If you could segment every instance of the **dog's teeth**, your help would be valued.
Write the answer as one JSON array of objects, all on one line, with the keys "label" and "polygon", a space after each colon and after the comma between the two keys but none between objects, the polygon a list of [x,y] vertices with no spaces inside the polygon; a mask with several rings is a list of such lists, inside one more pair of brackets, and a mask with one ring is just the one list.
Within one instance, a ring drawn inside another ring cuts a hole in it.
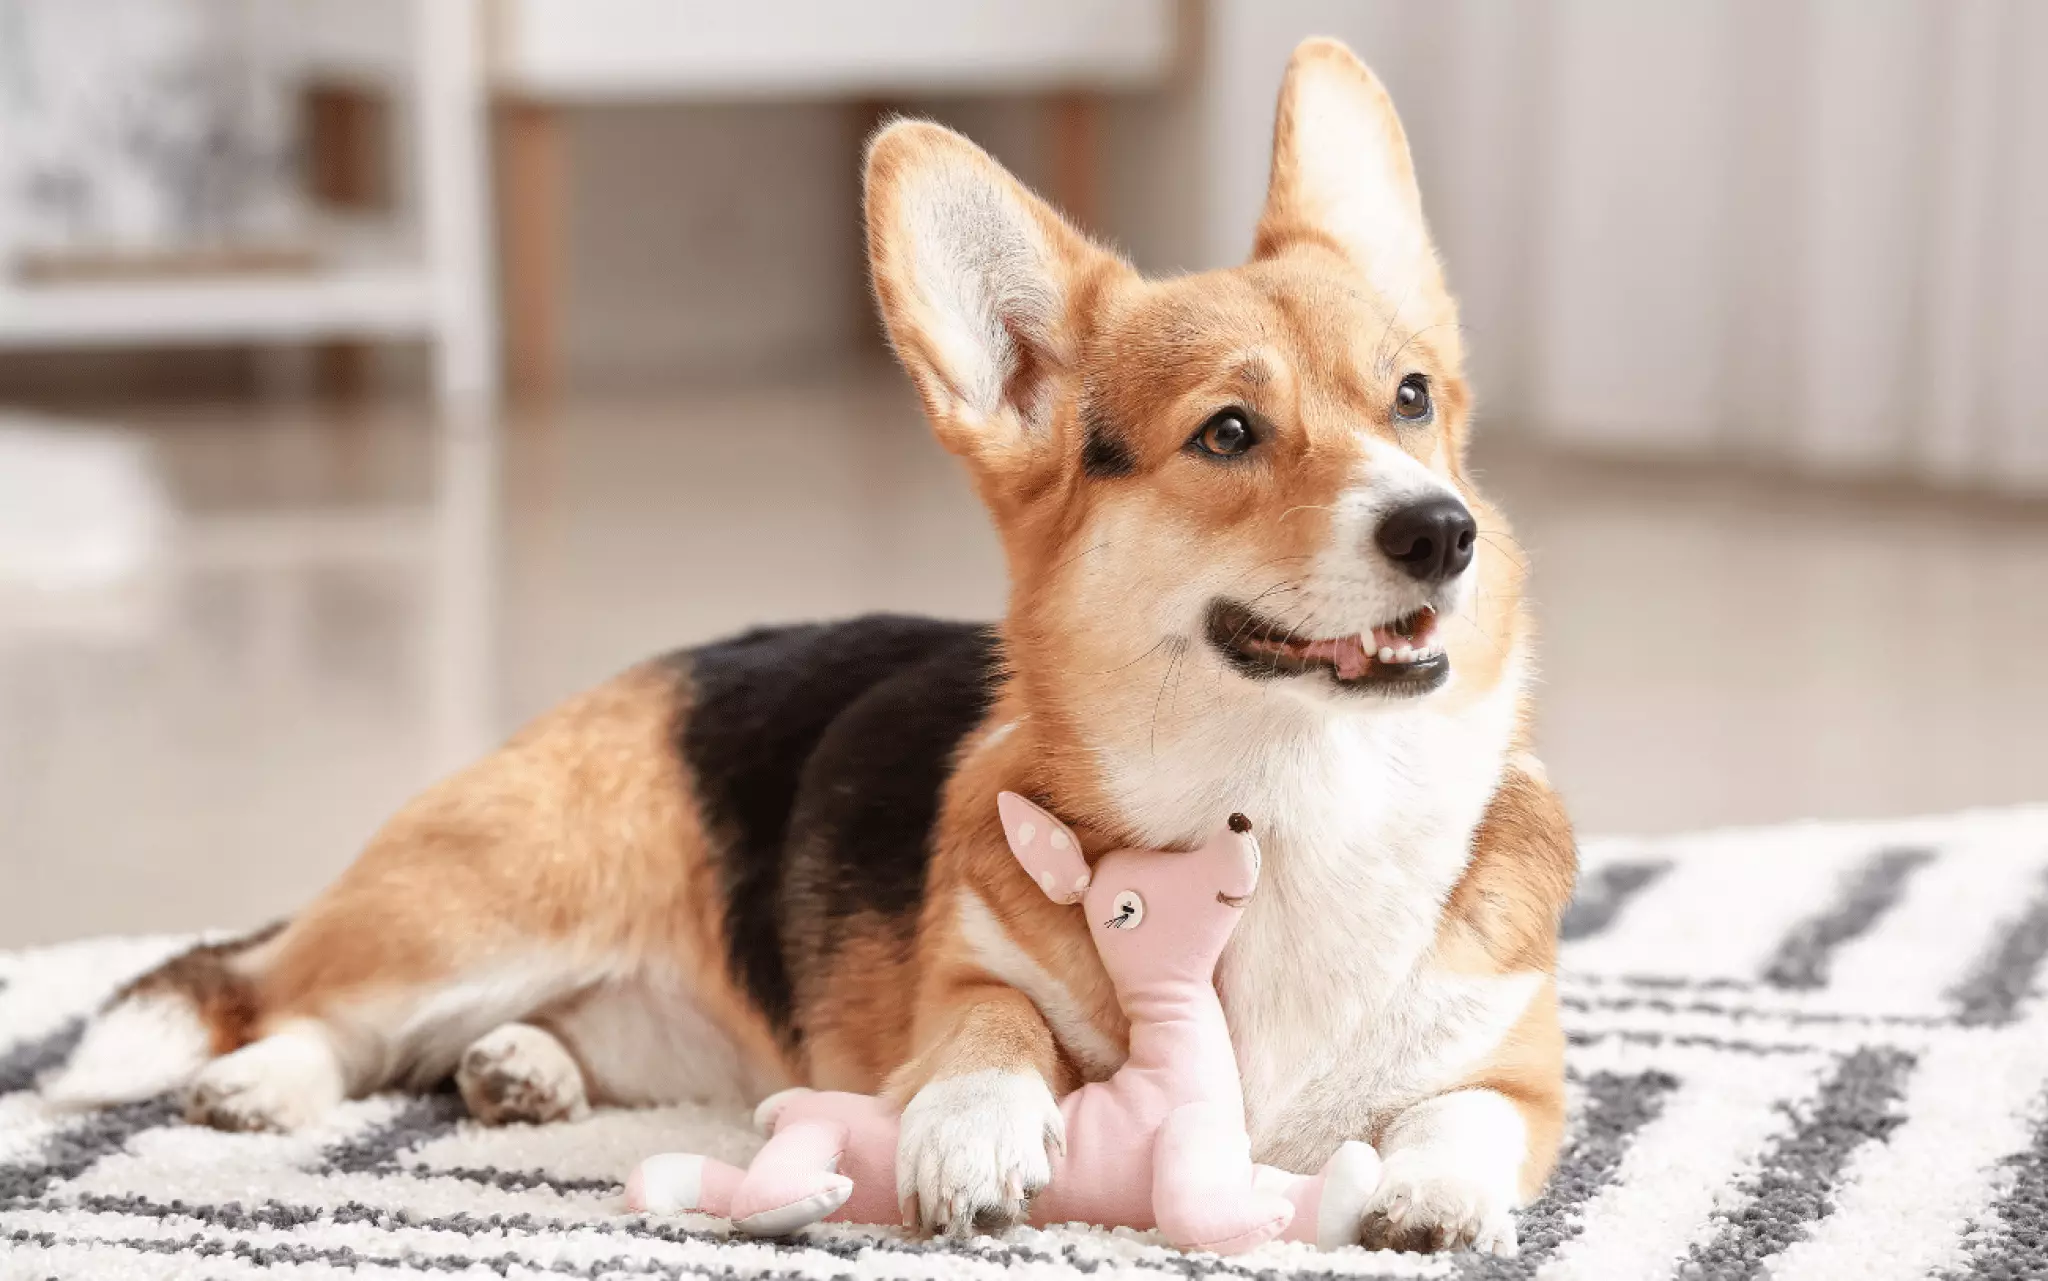
[{"label": "dog's teeth", "polygon": [[1379,648],[1377,656],[1379,660],[1384,663],[1389,663],[1394,662],[1395,652],[1391,646]]},{"label": "dog's teeth", "polygon": [[1408,664],[1415,661],[1415,652],[1405,644],[1394,649],[1394,657],[1396,662],[1402,664]]}]

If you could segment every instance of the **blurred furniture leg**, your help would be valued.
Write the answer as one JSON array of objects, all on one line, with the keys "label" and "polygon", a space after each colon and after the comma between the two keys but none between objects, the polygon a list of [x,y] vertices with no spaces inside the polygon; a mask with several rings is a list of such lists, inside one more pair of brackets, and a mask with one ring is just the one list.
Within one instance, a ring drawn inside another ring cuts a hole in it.
[{"label": "blurred furniture leg", "polygon": [[440,399],[436,488],[435,620],[431,678],[433,754],[442,769],[472,758],[495,741],[498,418],[498,350],[491,271],[494,257],[489,172],[488,90],[485,78],[482,0],[415,0],[422,213],[437,332],[436,381]]},{"label": "blurred furniture leg", "polygon": [[503,246],[505,352],[511,389],[520,394],[547,393],[560,378],[567,255],[567,108],[650,102],[844,101],[864,116],[870,104],[905,98],[989,93],[1041,95],[1054,169],[1051,196],[1083,226],[1100,227],[1097,178],[1100,93],[1154,87],[1167,79],[1194,0],[868,0],[804,0],[713,6],[665,0],[494,0],[489,81],[497,99],[498,217]]},{"label": "blurred furniture leg", "polygon": [[1086,90],[1071,90],[1055,96],[1050,102],[1051,144],[1051,196],[1058,207],[1081,228],[1091,234],[1098,230],[1099,118],[1099,96]]},{"label": "blurred furniture leg", "polygon": [[560,310],[564,289],[566,190],[566,129],[561,106],[527,99],[502,100],[493,114],[496,137],[498,224],[502,238],[500,265],[503,282],[503,319],[508,390],[518,399],[535,400],[550,397],[559,387]]},{"label": "blurred furniture leg", "polygon": [[429,769],[438,775],[458,767],[487,751],[503,734],[497,715],[499,672],[497,641],[500,556],[500,439],[492,409],[458,401],[445,409],[437,436],[431,583],[432,616],[425,659],[428,696]]},{"label": "blurred furniture leg", "polygon": [[[353,217],[391,214],[393,207],[392,111],[389,97],[372,82],[317,79],[306,85],[301,104],[306,190],[322,209]],[[361,339],[342,339],[320,341],[313,347],[313,376],[316,393],[326,400],[348,403],[362,402],[370,390],[372,347]]]},{"label": "blurred furniture leg", "polygon": [[482,7],[479,0],[415,0],[417,105],[424,247],[436,338],[436,388],[444,409],[466,404],[484,409],[494,402],[498,379],[491,276],[492,228],[489,196]]}]

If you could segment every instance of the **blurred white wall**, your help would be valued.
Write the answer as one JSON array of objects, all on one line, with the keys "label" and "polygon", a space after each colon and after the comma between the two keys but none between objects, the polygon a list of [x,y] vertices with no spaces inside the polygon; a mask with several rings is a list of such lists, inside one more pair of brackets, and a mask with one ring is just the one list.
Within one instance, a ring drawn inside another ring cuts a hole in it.
[{"label": "blurred white wall", "polygon": [[[1740,0],[1662,5],[1629,0],[1188,0],[1183,63],[1167,87],[1105,96],[1099,230],[1151,272],[1203,269],[1241,258],[1263,194],[1274,96],[1289,50],[1309,33],[1345,38],[1387,81],[1409,128],[1428,209],[1462,305],[1488,430],[1521,431],[1587,448],[1696,454],[1833,473],[1897,473],[1977,486],[2048,490],[2048,157],[2048,5],[2035,0]],[[586,387],[733,372],[799,375],[875,347],[858,234],[858,104],[757,98],[726,103],[573,107],[564,346],[569,382]],[[1045,102],[1014,94],[892,103],[963,127],[1036,186],[1049,176]],[[404,0],[299,0],[313,44],[340,65],[384,63],[403,24]]]},{"label": "blurred white wall", "polygon": [[577,112],[570,158],[569,279],[563,355],[573,381],[584,384],[642,383],[721,371],[751,374],[841,362],[869,329],[859,216],[859,127],[848,108],[827,102],[705,106],[645,106]]},{"label": "blurred white wall", "polygon": [[1312,32],[1345,38],[1385,79],[1408,124],[1429,211],[1463,303],[1483,404],[1493,418],[1574,443],[1635,450],[1702,452],[1834,472],[1905,473],[1995,487],[2048,488],[2048,111],[2048,6],[2017,0],[1742,0],[1680,5],[1584,0],[1505,6],[1482,0],[1212,0],[1199,72],[1199,266],[1230,262],[1242,253],[1261,198],[1274,93],[1289,48]]},{"label": "blurred white wall", "polygon": [[[1149,271],[1201,269],[1241,259],[1263,194],[1274,96],[1289,50],[1309,33],[1345,38],[1386,80],[1407,122],[1431,216],[1462,304],[1488,429],[1523,430],[1588,448],[1699,454],[1834,473],[1895,473],[1998,488],[2048,488],[2048,201],[2048,5],[2016,0],[1736,0],[1683,6],[1580,0],[1506,6],[1484,0],[1210,0],[1199,9],[1187,66],[1167,90],[1107,100],[1102,229]],[[579,166],[574,362],[583,370],[663,365],[663,350],[706,349],[720,362],[748,336],[789,339],[788,351],[817,352],[860,330],[843,278],[859,268],[849,176],[830,107],[802,107],[746,126],[758,141],[720,140],[711,121],[674,128],[590,117],[594,153]],[[1037,105],[1021,99],[932,105],[1034,177]],[[657,246],[653,255],[614,263],[622,242]],[[720,221],[743,203],[742,229]]]}]

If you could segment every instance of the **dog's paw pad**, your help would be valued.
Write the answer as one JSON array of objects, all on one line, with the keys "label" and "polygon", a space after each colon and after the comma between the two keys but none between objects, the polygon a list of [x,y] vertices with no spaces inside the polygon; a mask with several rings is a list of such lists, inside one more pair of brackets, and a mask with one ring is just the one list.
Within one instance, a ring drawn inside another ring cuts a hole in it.
[{"label": "dog's paw pad", "polygon": [[227,1131],[286,1132],[311,1124],[345,1097],[340,1066],[323,1034],[301,1028],[266,1037],[207,1064],[197,1075],[186,1093],[186,1116],[189,1122]]},{"label": "dog's paw pad", "polygon": [[579,1119],[589,1113],[582,1073],[564,1046],[546,1030],[526,1024],[506,1024],[478,1039],[465,1051],[456,1073],[456,1084],[472,1116],[486,1124],[537,1123]]},{"label": "dog's paw pad", "polygon": [[932,1082],[919,1091],[904,1112],[897,1161],[899,1202],[904,1206],[906,1224],[959,1236],[1002,1230],[1025,1219],[1029,1201],[1051,1178],[1050,1151],[1064,1146],[1064,1122],[1049,1089],[1036,1073],[987,1070]]},{"label": "dog's paw pad", "polygon": [[1398,1154],[1386,1160],[1380,1184],[1365,1210],[1360,1223],[1360,1242],[1370,1248],[1430,1252],[1471,1248],[1500,1257],[1512,1257],[1518,1249],[1512,1212],[1513,1189],[1490,1186],[1487,1182],[1446,1167],[1426,1152]]}]

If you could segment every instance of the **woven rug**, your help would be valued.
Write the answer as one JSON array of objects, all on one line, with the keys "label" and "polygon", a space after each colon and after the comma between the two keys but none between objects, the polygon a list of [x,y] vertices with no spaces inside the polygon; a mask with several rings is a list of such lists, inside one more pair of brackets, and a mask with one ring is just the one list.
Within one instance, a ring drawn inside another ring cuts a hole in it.
[{"label": "woven rug", "polygon": [[287,1136],[228,1135],[181,1125],[167,1099],[83,1117],[48,1115],[28,1087],[75,1042],[82,1017],[119,982],[186,942],[178,939],[99,941],[0,956],[0,1277],[236,1277],[265,1268],[301,1274],[989,1278],[1014,1270],[1030,1276],[1290,1278],[1320,1276],[1845,1278],[2048,1277],[2048,859],[2048,809],[1870,826],[1813,825],[1588,846],[1580,896],[1567,917],[1561,987],[1570,1042],[1571,1129],[1557,1177],[1521,1218],[1519,1258],[1423,1257],[1278,1245],[1230,1260],[1175,1254],[1144,1234],[1059,1228],[949,1245],[824,1226],[784,1244],[731,1240],[710,1220],[628,1216],[619,1180],[640,1155],[685,1147],[743,1160],[755,1141],[739,1117],[688,1107],[598,1114],[580,1124],[486,1129],[465,1121],[453,1096],[378,1097],[347,1104],[316,1130]]}]

